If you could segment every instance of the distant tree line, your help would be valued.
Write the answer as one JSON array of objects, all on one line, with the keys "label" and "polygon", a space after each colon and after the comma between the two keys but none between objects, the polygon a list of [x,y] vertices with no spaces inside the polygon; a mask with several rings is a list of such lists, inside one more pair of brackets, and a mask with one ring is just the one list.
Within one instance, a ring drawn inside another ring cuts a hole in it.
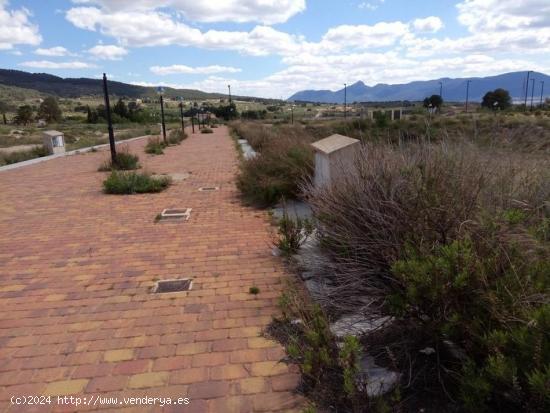
[{"label": "distant tree line", "polygon": [[[111,107],[111,117],[113,123],[121,123],[128,121],[138,123],[151,123],[155,121],[154,117],[150,112],[139,107],[139,105],[135,102],[129,102],[128,105],[120,98],[115,105]],[[101,104],[94,109],[88,106],[86,107],[87,119],[87,123],[94,123],[105,122],[107,118],[105,106]],[[78,109],[82,109],[82,107],[78,107]]]}]

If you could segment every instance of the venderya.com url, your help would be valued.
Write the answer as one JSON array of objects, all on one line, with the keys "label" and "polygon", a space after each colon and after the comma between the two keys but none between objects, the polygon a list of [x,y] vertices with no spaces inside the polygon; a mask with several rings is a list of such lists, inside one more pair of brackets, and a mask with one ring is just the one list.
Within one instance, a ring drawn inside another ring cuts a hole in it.
[{"label": "venderya.com url", "polygon": [[173,398],[167,397],[110,397],[98,395],[96,395],[82,397],[76,396],[58,396],[54,397],[48,396],[15,396],[11,397],[11,405],[32,405],[36,406],[45,405],[76,406],[106,406],[110,405],[123,406],[137,406],[156,405],[160,406],[181,405],[186,405],[190,404],[190,399],[186,397]]}]

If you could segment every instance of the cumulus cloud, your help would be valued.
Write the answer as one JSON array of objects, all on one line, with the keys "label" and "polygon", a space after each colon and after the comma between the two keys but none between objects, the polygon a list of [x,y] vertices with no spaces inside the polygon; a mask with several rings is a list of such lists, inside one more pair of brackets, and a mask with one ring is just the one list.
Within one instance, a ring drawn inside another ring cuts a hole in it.
[{"label": "cumulus cloud", "polygon": [[390,46],[394,44],[397,40],[408,32],[408,25],[401,22],[381,22],[374,25],[342,25],[329,29],[323,37],[323,41],[337,45],[341,48],[351,47],[364,48],[372,48]]},{"label": "cumulus cloud", "polygon": [[47,69],[85,69],[97,67],[95,65],[84,62],[79,61],[61,62],[56,62],[43,60],[41,61],[26,61],[19,64],[21,66],[30,68]]},{"label": "cumulus cloud", "polygon": [[95,46],[88,50],[88,52],[98,59],[107,60],[119,60],[128,54],[128,51],[124,48],[119,46],[113,45],[100,45]]},{"label": "cumulus cloud", "polygon": [[55,47],[49,48],[39,48],[35,50],[35,54],[43,56],[54,57],[59,57],[66,56],[70,55],[70,53],[66,48],[59,46]]},{"label": "cumulus cloud", "polygon": [[193,46],[208,49],[214,49],[233,50],[245,54],[261,56],[273,53],[281,54],[292,53],[299,51],[298,37],[276,30],[268,26],[257,26],[250,31],[232,31],[210,30],[204,32],[172,18],[169,14],[161,12],[126,11],[106,12],[94,7],[79,7],[70,9],[65,16],[71,23],[80,28],[100,32],[105,35],[115,38],[123,45],[137,47],[178,45],[183,46]]},{"label": "cumulus cloud", "polygon": [[415,30],[422,32],[429,32],[434,33],[442,29],[444,25],[442,21],[439,17],[433,16],[428,17],[416,19],[413,22],[413,26]]},{"label": "cumulus cloud", "polygon": [[110,12],[147,11],[170,7],[184,15],[188,20],[203,22],[258,22],[268,25],[285,22],[291,17],[305,10],[306,6],[305,0],[249,0],[245,1],[239,0],[224,0],[208,1],[184,0],[72,0],[78,4],[95,4]]},{"label": "cumulus cloud", "polygon": [[0,0],[0,50],[10,50],[16,45],[37,45],[41,43],[42,39],[38,27],[29,21],[30,13],[27,9],[23,8],[16,10],[8,10],[9,2],[6,0]]},{"label": "cumulus cloud", "polygon": [[199,67],[192,67],[184,65],[173,65],[169,66],[154,66],[150,68],[151,72],[152,72],[158,75],[183,74],[205,74],[228,73],[236,73],[241,72],[241,69],[233,67],[226,66],[214,65]]}]

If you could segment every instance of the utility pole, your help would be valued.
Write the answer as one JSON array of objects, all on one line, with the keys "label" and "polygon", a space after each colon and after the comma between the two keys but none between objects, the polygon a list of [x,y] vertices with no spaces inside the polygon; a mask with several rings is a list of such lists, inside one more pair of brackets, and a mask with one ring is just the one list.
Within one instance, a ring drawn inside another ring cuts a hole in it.
[{"label": "utility pole", "polygon": [[233,103],[232,102],[231,91],[231,85],[228,85],[228,92],[229,104]]},{"label": "utility pole", "polygon": [[443,83],[441,82],[439,82],[440,87],[440,91],[439,95],[442,100],[443,98],[442,92],[443,90]]},{"label": "utility pole", "polygon": [[469,87],[471,82],[472,82],[471,80],[467,80],[467,84],[466,97],[466,113],[468,113],[469,94]]},{"label": "utility pole", "polygon": [[541,81],[541,91],[540,104],[541,108],[543,104],[543,100],[544,86],[545,82],[543,81]]},{"label": "utility pole", "polygon": [[535,83],[535,79],[533,79],[535,78],[531,79],[532,83],[532,87],[531,100],[531,104],[530,109],[532,112],[533,108],[534,93]]},{"label": "utility pole", "polygon": [[347,118],[347,84],[344,84],[345,88],[344,89],[345,94],[344,98],[344,116],[346,120]]},{"label": "utility pole", "polygon": [[104,93],[105,109],[107,118],[109,139],[110,148],[112,165],[116,165],[117,163],[116,148],[112,123],[109,97],[107,83],[107,78],[105,73],[103,73],[103,87]]},{"label": "utility pole", "polygon": [[191,116],[192,130],[193,135],[195,132],[194,117],[194,115]]},{"label": "utility pole", "polygon": [[527,78],[525,90],[525,98],[524,107],[524,111],[527,111],[527,103],[528,93],[529,81],[530,75],[532,72],[533,71],[528,71],[527,74]]}]

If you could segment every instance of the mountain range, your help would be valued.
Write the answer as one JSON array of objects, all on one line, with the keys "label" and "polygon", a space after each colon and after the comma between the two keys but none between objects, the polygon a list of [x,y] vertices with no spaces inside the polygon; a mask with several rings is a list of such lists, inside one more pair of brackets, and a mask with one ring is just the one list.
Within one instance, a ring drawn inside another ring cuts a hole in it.
[{"label": "mountain range", "polygon": [[[102,95],[103,92],[102,79],[80,78],[63,78],[49,74],[43,73],[32,73],[16,70],[0,69],[0,84],[39,91],[39,92],[60,97],[73,98],[90,95],[91,96]],[[137,98],[152,97],[156,96],[156,88],[135,85],[109,80],[108,85],[109,89],[109,93],[120,97]],[[165,96],[171,98],[182,97],[188,100],[199,100],[227,98],[227,94],[201,92],[203,91],[188,89],[178,89],[165,87],[164,92]],[[235,99],[244,100],[266,101],[270,102],[273,100],[238,96],[234,96]]]},{"label": "mountain range", "polygon": [[[494,76],[484,77],[458,78],[444,78],[425,81],[416,81],[405,84],[378,84],[374,86],[367,86],[361,80],[347,87],[347,102],[374,102],[401,101],[405,100],[414,101],[422,100],[426,97],[440,93],[440,81],[443,86],[442,96],[445,101],[462,102],[466,100],[467,83],[470,79],[469,96],[470,101],[481,101],[486,92],[499,88],[507,89],[515,101],[523,101],[525,94],[525,84],[528,72],[512,72]],[[345,90],[341,89],[337,91],[323,90],[308,90],[297,92],[287,100],[292,101],[328,103],[344,103]],[[537,72],[532,72],[529,79],[535,79],[534,98],[535,102],[540,101],[542,81],[546,83],[544,96],[550,96],[550,76]],[[530,102],[533,82],[529,81],[528,99]]]}]

